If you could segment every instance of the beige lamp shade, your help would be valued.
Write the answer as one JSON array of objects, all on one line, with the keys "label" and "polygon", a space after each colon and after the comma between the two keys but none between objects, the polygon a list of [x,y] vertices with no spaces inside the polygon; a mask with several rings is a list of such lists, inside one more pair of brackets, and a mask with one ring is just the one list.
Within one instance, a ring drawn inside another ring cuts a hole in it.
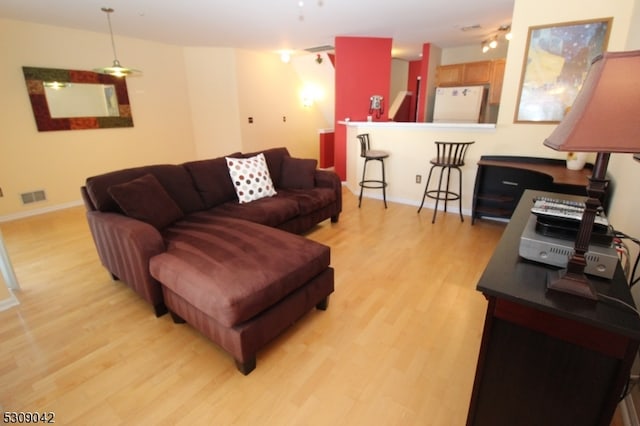
[{"label": "beige lamp shade", "polygon": [[571,109],[548,138],[544,141],[544,145],[559,151],[585,152],[628,153],[640,153],[640,50],[624,52],[606,52],[594,60],[581,89],[577,96]]}]

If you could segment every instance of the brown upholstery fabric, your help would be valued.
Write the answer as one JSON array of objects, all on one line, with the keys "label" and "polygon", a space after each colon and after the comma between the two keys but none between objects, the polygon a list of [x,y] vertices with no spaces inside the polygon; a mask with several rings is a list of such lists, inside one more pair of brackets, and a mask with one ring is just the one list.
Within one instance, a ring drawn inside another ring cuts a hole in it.
[{"label": "brown upholstery fabric", "polygon": [[305,215],[335,202],[336,198],[335,191],[329,188],[314,188],[310,189],[285,189],[281,190],[276,197],[295,201],[298,205],[300,214]]},{"label": "brown upholstery fabric", "polygon": [[274,227],[299,215],[300,211],[299,205],[295,200],[283,197],[279,197],[277,196],[264,198],[247,203],[240,204],[236,201],[227,202],[210,210],[218,216],[232,217],[247,220],[252,222]]},{"label": "brown upholstery fabric", "polygon": [[117,204],[108,192],[108,188],[114,185],[125,183],[150,173],[155,176],[170,196],[185,214],[205,209],[204,204],[194,185],[192,178],[185,168],[181,165],[167,165],[155,165],[119,170],[88,178],[85,183],[90,198],[97,210],[105,212],[121,212]]},{"label": "brown upholstery fabric", "polygon": [[310,189],[315,186],[315,182],[314,178],[317,165],[317,160],[313,159],[303,159],[288,157],[289,156],[283,158],[281,175],[280,188],[287,189]]},{"label": "brown upholstery fabric", "polygon": [[271,179],[276,189],[281,186],[282,163],[284,158],[290,156],[288,150],[284,147],[279,147],[251,153],[243,153],[242,156],[246,158],[253,157],[261,153],[263,153],[265,157],[269,171]]},{"label": "brown upholstery fabric", "polygon": [[163,234],[168,247],[166,252],[152,258],[150,262],[150,274],[168,288],[178,294],[196,308],[223,325],[232,326],[248,320],[276,303],[326,269],[331,261],[329,247],[305,238],[260,225],[232,218],[211,218],[206,222],[198,222],[187,219],[181,221],[166,229]]},{"label": "brown upholstery fabric", "polygon": [[89,211],[86,216],[101,262],[113,276],[118,278],[131,287],[145,300],[154,306],[158,315],[158,308],[163,305],[161,287],[151,276],[149,270],[149,258],[165,251],[166,247],[159,231],[150,225],[117,213],[105,213],[97,211]]},{"label": "brown upholstery fabric", "polygon": [[150,224],[158,229],[162,229],[168,225],[179,219],[183,216],[183,212],[165,190],[156,178],[152,174],[147,174],[141,177],[125,183],[109,187],[108,192],[127,216],[137,219]]},{"label": "brown upholstery fabric", "polygon": [[[193,178],[194,183],[204,202],[206,208],[211,208],[220,204],[237,199],[235,189],[229,175],[227,164],[224,157],[190,162],[188,162],[183,165]],[[229,155],[229,157],[239,157],[242,155],[239,152]]]},{"label": "brown upholstery fabric", "polygon": [[296,321],[334,291],[334,270],[330,267],[304,285],[285,297],[275,305],[265,310],[255,317],[240,324],[230,327],[225,326],[203,312],[193,307],[188,301],[165,286],[162,289],[167,306],[187,321],[191,325],[231,354],[238,361],[243,362],[255,357],[257,351]]}]

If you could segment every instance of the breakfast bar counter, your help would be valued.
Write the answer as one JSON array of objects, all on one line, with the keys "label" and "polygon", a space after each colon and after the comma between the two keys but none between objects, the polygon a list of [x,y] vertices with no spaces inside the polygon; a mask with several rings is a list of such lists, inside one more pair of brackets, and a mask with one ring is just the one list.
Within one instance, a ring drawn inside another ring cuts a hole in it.
[{"label": "breakfast bar counter", "polygon": [[[418,206],[421,200],[430,166],[429,162],[436,154],[435,141],[478,141],[469,151],[466,164],[463,168],[463,214],[471,215],[472,195],[476,168],[475,163],[480,158],[483,139],[489,139],[495,132],[496,124],[460,123],[425,123],[341,121],[337,124],[346,126],[346,185],[356,195],[360,189],[358,183],[362,177],[363,162],[360,156],[360,149],[357,134],[367,133],[370,135],[371,149],[388,151],[390,155],[385,161],[387,188],[387,200],[400,203]],[[380,170],[376,167],[371,167],[366,170],[368,179],[379,179]],[[364,190],[364,197],[382,199],[381,191],[370,191]],[[451,186],[458,186],[457,176],[452,176]],[[434,208],[435,202],[430,205],[426,203],[426,208]]]}]

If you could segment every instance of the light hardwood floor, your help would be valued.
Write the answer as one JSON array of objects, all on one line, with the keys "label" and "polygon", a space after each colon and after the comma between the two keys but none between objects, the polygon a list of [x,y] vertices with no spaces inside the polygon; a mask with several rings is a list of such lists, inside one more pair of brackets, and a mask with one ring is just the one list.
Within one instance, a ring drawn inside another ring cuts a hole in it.
[{"label": "light hardwood floor", "polygon": [[24,411],[55,412],[57,424],[165,424],[374,425],[463,425],[466,419],[487,301],[474,287],[503,231],[505,225],[482,220],[471,226],[469,217],[462,224],[456,214],[440,214],[432,225],[430,209],[417,214],[416,207],[390,203],[386,211],[379,200],[365,199],[360,210],[355,195],[344,191],[344,210],[337,225],[325,221],[306,236],[330,246],[336,287],[326,312],[314,310],[258,354],[256,370],[246,377],[238,373],[231,358],[187,325],[175,325],[168,315],[156,319],[149,307],[121,282],[113,282],[98,260],[81,207],[0,224],[22,290],[17,294],[21,304],[0,313],[0,411]]}]

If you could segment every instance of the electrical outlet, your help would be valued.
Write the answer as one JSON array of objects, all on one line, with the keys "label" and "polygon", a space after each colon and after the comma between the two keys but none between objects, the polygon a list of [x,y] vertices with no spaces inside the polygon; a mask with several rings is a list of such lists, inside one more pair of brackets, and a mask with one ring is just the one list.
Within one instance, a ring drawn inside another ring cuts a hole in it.
[{"label": "electrical outlet", "polygon": [[422,179],[422,176],[418,174],[417,174],[415,178],[415,180],[416,184],[420,184]]}]

